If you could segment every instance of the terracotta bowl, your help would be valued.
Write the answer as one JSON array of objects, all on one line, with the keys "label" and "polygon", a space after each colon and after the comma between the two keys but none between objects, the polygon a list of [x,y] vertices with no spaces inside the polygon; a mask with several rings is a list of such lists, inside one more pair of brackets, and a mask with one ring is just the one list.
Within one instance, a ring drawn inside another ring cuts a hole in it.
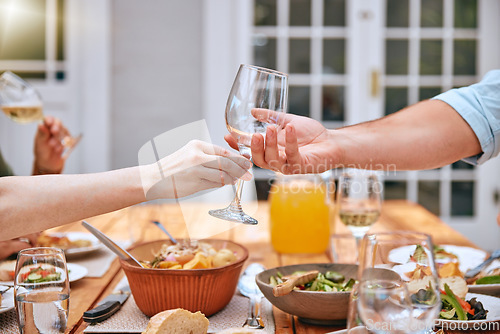
[{"label": "terracotta bowl", "polygon": [[302,264],[279,267],[267,270],[262,272],[256,276],[256,280],[257,284],[264,295],[275,307],[287,313],[297,316],[301,321],[312,324],[319,325],[332,325],[345,323],[347,316],[350,292],[329,292],[294,290],[288,294],[280,297],[275,297],[272,293],[273,286],[269,284],[270,276],[274,276],[279,272],[284,275],[289,275],[297,271],[304,271],[317,270],[323,273],[327,271],[336,271],[341,273],[345,276],[346,281],[352,278],[356,278],[358,265],[349,264],[319,263],[321,264]]},{"label": "terracotta bowl", "polygon": [[[139,309],[148,316],[152,316],[162,311],[175,308],[183,308],[192,312],[200,311],[207,316],[214,314],[226,306],[234,294],[243,264],[248,257],[248,250],[241,245],[227,240],[206,239],[201,241],[211,244],[217,250],[224,248],[229,249],[235,253],[237,261],[226,266],[208,269],[181,269],[177,270],[167,269],[152,269],[142,268],[130,261],[120,260],[121,265],[128,279],[132,294]],[[143,243],[128,250],[137,260],[152,260],[156,252],[160,249],[163,244],[172,244],[170,240],[159,240],[151,242]]]}]

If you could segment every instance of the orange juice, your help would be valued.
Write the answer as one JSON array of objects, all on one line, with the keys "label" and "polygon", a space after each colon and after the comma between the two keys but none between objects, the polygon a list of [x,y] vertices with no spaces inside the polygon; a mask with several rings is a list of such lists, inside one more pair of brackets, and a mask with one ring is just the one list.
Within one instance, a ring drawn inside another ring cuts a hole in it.
[{"label": "orange juice", "polygon": [[269,195],[270,211],[270,224],[271,242],[275,250],[282,253],[321,253],[325,251],[329,244],[330,231],[329,216],[329,207],[327,203],[327,187],[319,181],[316,176],[303,176],[282,177],[273,184]]}]

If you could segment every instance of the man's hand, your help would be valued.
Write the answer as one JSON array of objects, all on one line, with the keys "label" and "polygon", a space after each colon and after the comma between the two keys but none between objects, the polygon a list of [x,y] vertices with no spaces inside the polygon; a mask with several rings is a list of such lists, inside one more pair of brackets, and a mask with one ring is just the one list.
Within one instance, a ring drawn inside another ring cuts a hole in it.
[{"label": "man's hand", "polygon": [[[331,133],[319,122],[310,118],[289,114],[283,114],[281,127],[268,126],[265,139],[261,134],[253,134],[251,145],[253,162],[260,167],[280,172],[284,174],[315,173],[320,173],[335,167],[341,160],[342,153],[339,146],[333,142]],[[281,113],[265,109],[252,109],[252,115],[259,120],[270,124],[269,120],[278,119]],[[237,149],[236,140],[230,135],[225,135],[225,139],[232,148]]]},{"label": "man's hand", "polygon": [[64,127],[59,119],[50,116],[46,116],[43,123],[38,125],[38,129],[35,136],[34,147],[34,153],[35,157],[33,169],[33,175],[46,174],[58,174],[62,172],[64,166],[65,160],[62,155],[64,148],[60,139],[69,134],[68,130]]}]

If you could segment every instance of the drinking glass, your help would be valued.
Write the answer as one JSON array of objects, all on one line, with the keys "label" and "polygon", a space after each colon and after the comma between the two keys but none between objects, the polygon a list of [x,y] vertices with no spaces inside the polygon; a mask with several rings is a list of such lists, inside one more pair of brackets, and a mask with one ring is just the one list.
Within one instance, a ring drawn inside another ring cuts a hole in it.
[{"label": "drinking glass", "polygon": [[337,195],[338,211],[340,219],[350,230],[355,238],[358,245],[365,234],[369,229],[379,218],[381,209],[381,184],[376,174],[369,171],[360,171],[352,170],[342,174],[339,180]]},{"label": "drinking glass", "polygon": [[[43,122],[44,117],[42,109],[42,100],[37,90],[28,83],[10,71],[5,71],[0,77],[0,106],[3,112],[11,119],[16,122],[23,124],[38,121]],[[66,158],[71,152],[81,139],[82,135],[74,137],[68,132],[61,134],[59,139],[64,147],[63,157]]]},{"label": "drinking glass", "polygon": [[416,232],[403,231],[365,235],[361,243],[358,272],[358,281],[351,294],[351,301],[348,314],[348,330],[355,332],[393,333],[428,333],[432,328],[441,308],[438,279],[433,252],[433,244],[429,235]]},{"label": "drinking glass", "polygon": [[[268,125],[272,124],[281,129],[283,122],[283,115],[287,109],[288,87],[288,78],[286,74],[269,69],[255,66],[242,64],[239,68],[227,101],[225,113],[226,124],[229,131],[238,143],[240,153],[251,158],[250,144],[253,133],[265,133]],[[243,182],[240,178],[237,183],[235,197],[227,208],[215,210],[210,210],[209,214],[215,217],[235,222],[254,225],[259,222],[245,213],[240,204]],[[274,111],[267,119],[256,119],[251,113],[253,109],[266,109]]]},{"label": "drinking glass", "polygon": [[64,333],[67,326],[69,303],[69,283],[65,255],[61,249],[48,247],[22,249],[18,254],[14,280],[14,296],[21,334],[34,334],[38,333],[49,334]]}]

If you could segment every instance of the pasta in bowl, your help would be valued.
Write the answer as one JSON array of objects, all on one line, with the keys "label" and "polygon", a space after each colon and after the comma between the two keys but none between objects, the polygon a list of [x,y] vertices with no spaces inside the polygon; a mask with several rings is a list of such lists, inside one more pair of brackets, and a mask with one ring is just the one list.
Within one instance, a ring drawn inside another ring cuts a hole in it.
[{"label": "pasta in bowl", "polygon": [[[120,260],[121,265],[127,277],[133,295],[137,305],[144,314],[151,316],[167,309],[182,308],[193,312],[200,311],[207,316],[214,314],[228,304],[234,294],[243,265],[248,257],[248,250],[243,246],[228,240],[210,239],[199,240],[199,244],[205,244],[209,246],[201,246],[207,253],[193,246],[188,255],[183,258],[180,256],[183,252],[172,254],[171,240],[160,240],[144,243],[129,249],[130,254],[151,268],[141,268],[131,261]],[[168,255],[173,255],[176,259],[177,264],[165,263],[174,259]],[[183,268],[191,261],[190,268]],[[184,240],[178,240],[180,245],[184,244]],[[223,264],[215,267],[214,263]],[[217,257],[221,250],[224,251]],[[168,268],[170,265],[176,268]],[[222,262],[217,262],[216,258]],[[230,260],[234,257],[234,261]],[[163,266],[167,268],[158,267]]]}]

